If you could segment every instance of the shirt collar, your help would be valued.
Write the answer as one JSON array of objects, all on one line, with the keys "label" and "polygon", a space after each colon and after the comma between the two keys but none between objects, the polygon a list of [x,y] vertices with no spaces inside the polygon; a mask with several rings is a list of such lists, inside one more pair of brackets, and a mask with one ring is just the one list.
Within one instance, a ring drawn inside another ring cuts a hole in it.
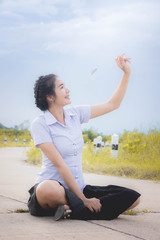
[{"label": "shirt collar", "polygon": [[[44,117],[47,125],[51,125],[57,122],[58,122],[56,118],[53,116],[49,110],[45,110],[47,111],[44,111]],[[65,111],[67,110],[63,109],[65,117],[65,122],[66,124],[68,119],[69,121],[71,117],[77,115],[74,113],[69,112],[71,111]]]}]

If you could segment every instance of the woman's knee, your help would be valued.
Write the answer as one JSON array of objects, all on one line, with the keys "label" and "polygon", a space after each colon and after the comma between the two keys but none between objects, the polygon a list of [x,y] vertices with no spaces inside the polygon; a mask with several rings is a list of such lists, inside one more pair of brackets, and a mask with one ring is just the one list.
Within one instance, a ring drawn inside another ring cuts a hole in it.
[{"label": "woman's knee", "polygon": [[47,208],[51,207],[55,207],[60,204],[66,204],[65,190],[64,189],[57,181],[53,180],[45,180],[38,185],[36,189],[36,194],[37,200],[42,207],[47,209]]}]

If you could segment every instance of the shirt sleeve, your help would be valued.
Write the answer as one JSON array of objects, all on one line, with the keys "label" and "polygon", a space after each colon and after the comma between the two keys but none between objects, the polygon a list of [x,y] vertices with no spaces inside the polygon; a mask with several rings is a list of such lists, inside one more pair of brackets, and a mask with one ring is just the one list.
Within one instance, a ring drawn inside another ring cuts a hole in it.
[{"label": "shirt sleeve", "polygon": [[43,143],[52,142],[52,138],[51,137],[50,132],[47,126],[46,126],[42,123],[37,121],[33,121],[31,125],[31,130],[30,128],[31,135],[36,147],[39,148],[38,145],[39,144]]},{"label": "shirt sleeve", "polygon": [[88,122],[91,117],[91,106],[89,105],[76,105],[78,106],[74,106],[74,108],[77,113],[79,117],[80,121],[81,124],[86,123]]}]

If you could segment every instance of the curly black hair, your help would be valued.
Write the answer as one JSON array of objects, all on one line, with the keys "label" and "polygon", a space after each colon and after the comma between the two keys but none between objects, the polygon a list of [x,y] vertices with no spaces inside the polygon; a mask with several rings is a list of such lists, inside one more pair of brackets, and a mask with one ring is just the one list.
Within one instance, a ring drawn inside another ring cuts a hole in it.
[{"label": "curly black hair", "polygon": [[50,75],[40,76],[36,81],[34,87],[34,91],[35,103],[38,108],[43,111],[47,110],[49,106],[48,105],[48,101],[47,103],[46,97],[47,95],[51,95],[55,97],[56,97],[55,90],[55,83],[57,76],[53,74],[48,74]]}]

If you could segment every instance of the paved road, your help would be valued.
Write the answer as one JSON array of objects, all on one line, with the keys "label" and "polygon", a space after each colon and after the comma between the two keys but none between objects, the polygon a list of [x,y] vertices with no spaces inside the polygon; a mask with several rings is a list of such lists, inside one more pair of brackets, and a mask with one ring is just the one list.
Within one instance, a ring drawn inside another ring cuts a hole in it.
[{"label": "paved road", "polygon": [[[117,219],[110,221],[90,221],[68,220],[62,220],[58,222],[55,222],[52,217],[34,217],[27,213],[15,213],[14,210],[22,208],[27,209],[26,203],[28,199],[29,195],[27,191],[33,185],[40,168],[35,166],[31,166],[26,162],[27,156],[26,157],[27,148],[0,148],[0,239],[46,239],[59,240],[63,239],[72,240],[70,239],[78,240],[86,238],[95,240],[93,239],[130,240],[134,239],[153,240],[160,240],[160,182],[155,183],[151,181],[138,180],[93,174],[84,174],[86,182],[90,184],[103,185],[114,184],[129,187],[138,191],[142,194],[141,203],[136,210],[140,212],[135,216],[128,215],[120,215]],[[146,213],[141,212],[145,209],[152,212]]]}]

